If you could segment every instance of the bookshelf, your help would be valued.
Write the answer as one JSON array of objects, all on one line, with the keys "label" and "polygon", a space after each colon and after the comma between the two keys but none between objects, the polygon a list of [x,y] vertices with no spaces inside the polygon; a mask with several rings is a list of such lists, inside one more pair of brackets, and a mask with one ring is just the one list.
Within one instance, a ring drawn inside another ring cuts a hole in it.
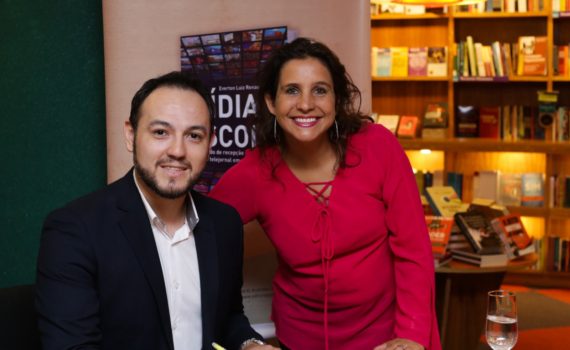
[{"label": "bookshelf", "polygon": [[[420,47],[443,46],[448,47],[447,64],[447,77],[372,77],[372,111],[381,114],[414,115],[422,117],[426,104],[440,101],[447,102],[449,115],[446,139],[400,139],[401,143],[410,158],[413,166],[421,170],[442,169],[446,172],[461,172],[464,176],[463,190],[465,202],[472,201],[472,189],[473,173],[479,170],[499,170],[503,172],[540,172],[545,174],[545,205],[539,208],[523,207],[508,207],[511,212],[521,214],[528,229],[545,244],[550,236],[559,236],[570,240],[570,208],[550,207],[550,176],[556,174],[570,175],[570,141],[525,140],[511,141],[477,138],[454,138],[455,110],[458,105],[496,106],[522,104],[538,106],[536,90],[559,91],[558,105],[570,106],[570,77],[555,76],[553,72],[552,55],[554,45],[568,45],[570,41],[570,13],[551,12],[551,0],[545,0],[544,10],[520,13],[487,12],[481,13],[455,12],[452,6],[447,12],[414,15],[398,14],[380,14],[371,16],[371,47]],[[465,39],[469,35],[488,45],[494,41],[515,43],[520,35],[545,36],[547,40],[547,75],[541,76],[476,77],[453,78],[455,43]],[[508,273],[506,281],[545,286],[568,286],[569,272],[552,272],[543,270]],[[433,164],[419,165],[419,150],[428,149],[437,154]]]}]

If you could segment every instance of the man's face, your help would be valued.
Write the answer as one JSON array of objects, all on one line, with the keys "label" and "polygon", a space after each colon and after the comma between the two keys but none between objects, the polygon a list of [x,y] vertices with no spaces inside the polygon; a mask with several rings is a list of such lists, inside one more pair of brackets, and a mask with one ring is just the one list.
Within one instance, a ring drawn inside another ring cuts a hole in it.
[{"label": "man's face", "polygon": [[151,93],[141,105],[139,122],[136,132],[128,121],[125,124],[125,130],[127,149],[133,153],[135,169],[144,193],[172,199],[184,196],[199,176],[207,163],[211,140],[211,133],[209,111],[206,103],[199,94],[193,91],[170,87],[160,87]]}]

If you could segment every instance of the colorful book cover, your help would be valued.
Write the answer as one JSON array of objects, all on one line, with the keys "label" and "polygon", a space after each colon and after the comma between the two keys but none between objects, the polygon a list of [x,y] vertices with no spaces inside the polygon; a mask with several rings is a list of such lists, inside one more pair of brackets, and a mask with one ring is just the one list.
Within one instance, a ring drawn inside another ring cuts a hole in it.
[{"label": "colorful book cover", "polygon": [[452,186],[434,186],[426,188],[426,196],[434,213],[438,216],[449,217],[453,217],[458,212],[463,212],[467,211],[469,204],[463,203]]},{"label": "colorful book cover", "polygon": [[445,102],[437,102],[435,103],[429,103],[426,107],[423,122],[422,124],[424,128],[443,128],[447,127],[448,115],[448,104]]},{"label": "colorful book cover", "polygon": [[377,60],[376,58],[377,65],[376,76],[382,77],[391,75],[392,63],[392,57],[390,48],[378,48],[377,53]]},{"label": "colorful book cover", "polygon": [[536,251],[532,239],[528,234],[519,215],[517,214],[509,214],[491,220],[491,223],[495,231],[498,233],[499,237],[503,243],[505,251],[509,258],[512,259],[532,253]]},{"label": "colorful book cover", "polygon": [[437,258],[445,255],[449,241],[451,233],[452,228],[454,224],[454,219],[446,217],[433,216],[425,216],[426,223],[428,230],[432,246],[432,252],[435,258]]},{"label": "colorful book cover", "polygon": [[500,136],[500,107],[482,106],[479,110],[479,137],[486,138],[498,139]]},{"label": "colorful book cover", "polygon": [[547,37],[543,36],[521,36],[518,41],[519,53],[518,74],[526,76],[543,76],[547,74]]},{"label": "colorful book cover", "polygon": [[447,47],[428,47],[427,52],[427,76],[447,76]]},{"label": "colorful book cover", "polygon": [[544,174],[540,173],[523,173],[521,176],[521,205],[531,207],[542,207],[544,204]]},{"label": "colorful book cover", "polygon": [[463,213],[457,213],[454,215],[455,221],[472,246],[475,253],[480,255],[491,254],[503,254],[503,246],[499,237],[488,220],[481,213],[475,212],[465,212]]},{"label": "colorful book cover", "polygon": [[479,116],[477,108],[474,106],[459,105],[457,108],[455,120],[456,120],[456,137],[478,137],[479,121]]},{"label": "colorful book cover", "polygon": [[427,76],[427,47],[410,47],[408,54],[408,76]]},{"label": "colorful book cover", "polygon": [[509,206],[521,206],[521,201],[522,183],[521,174],[511,173],[501,173],[499,179],[499,191],[498,198],[497,202],[502,205]]},{"label": "colorful book cover", "polygon": [[397,132],[397,136],[403,138],[415,138],[419,127],[419,118],[416,116],[401,116],[398,126]]},{"label": "colorful book cover", "polygon": [[408,47],[391,47],[390,50],[391,50],[392,58],[391,76],[398,77],[406,77],[408,74]]}]

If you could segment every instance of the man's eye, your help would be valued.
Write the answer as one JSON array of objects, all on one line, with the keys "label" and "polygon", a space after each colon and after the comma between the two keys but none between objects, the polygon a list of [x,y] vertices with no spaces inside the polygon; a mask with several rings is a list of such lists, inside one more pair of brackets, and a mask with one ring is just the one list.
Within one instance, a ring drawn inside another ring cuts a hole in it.
[{"label": "man's eye", "polygon": [[200,141],[205,137],[200,133],[190,133],[189,136],[191,140],[196,141]]},{"label": "man's eye", "polygon": [[158,136],[160,137],[165,136],[167,135],[167,131],[163,129],[157,129],[152,131],[153,135]]}]

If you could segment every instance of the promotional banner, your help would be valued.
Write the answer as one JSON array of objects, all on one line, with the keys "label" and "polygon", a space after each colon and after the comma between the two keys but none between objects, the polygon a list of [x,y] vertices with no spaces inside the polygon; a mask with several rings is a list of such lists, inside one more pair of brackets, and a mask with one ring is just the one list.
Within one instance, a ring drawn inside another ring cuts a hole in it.
[{"label": "promotional banner", "polygon": [[[288,34],[286,26],[183,36],[180,39],[181,49],[181,71],[190,72],[202,80],[209,90],[216,109],[214,124],[215,140],[211,150],[208,164],[194,187],[198,192],[209,193],[226,170],[243,158],[246,150],[255,146],[254,136],[248,125],[255,116],[255,98],[259,88],[254,79],[258,70],[274,50],[280,48],[286,41]],[[258,226],[246,238],[246,252],[244,262],[244,284],[242,290],[245,312],[255,329],[265,337],[274,337],[274,326],[270,319],[271,302],[273,294],[271,283],[277,264],[274,251],[268,244],[258,244],[268,239]]]},{"label": "promotional banner", "polygon": [[213,187],[224,172],[243,157],[246,149],[251,148],[255,145],[254,135],[247,126],[255,114],[255,96],[258,90],[255,79],[259,67],[265,62],[272,52],[283,45],[287,36],[287,26],[184,36],[180,38],[181,46],[181,70],[191,72],[203,81],[210,91],[216,108],[216,116],[214,122],[215,141],[210,153],[209,163],[193,189],[207,194]]}]

